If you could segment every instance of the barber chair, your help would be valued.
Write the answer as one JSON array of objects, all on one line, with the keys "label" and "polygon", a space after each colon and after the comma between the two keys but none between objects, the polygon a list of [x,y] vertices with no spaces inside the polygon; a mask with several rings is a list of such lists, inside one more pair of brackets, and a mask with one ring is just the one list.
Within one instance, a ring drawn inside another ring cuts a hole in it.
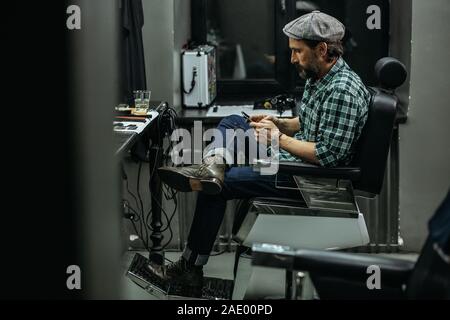
[{"label": "barber chair", "polygon": [[[372,198],[379,194],[382,188],[387,159],[396,115],[398,101],[393,91],[405,82],[407,74],[404,65],[394,58],[387,57],[379,60],[375,66],[375,73],[379,86],[369,89],[372,95],[367,122],[357,143],[355,156],[350,166],[345,167],[325,168],[305,163],[287,162],[280,162],[279,172],[292,174],[299,190],[298,199],[274,198],[255,198],[240,204],[235,219],[233,230],[234,238],[240,245],[236,253],[235,272],[235,288],[232,299],[260,298],[245,291],[250,285],[253,275],[240,266],[242,259],[253,245],[261,243],[269,244],[276,248],[296,248],[330,250],[348,249],[369,244],[369,237],[363,214],[359,210],[355,197],[360,196]],[[287,268],[285,276],[286,281],[285,298],[290,299],[297,296],[295,290],[298,277],[293,268]]]},{"label": "barber chair", "polygon": [[[430,234],[416,262],[371,255],[303,249],[293,250],[287,247],[265,244],[255,244],[253,248],[253,265],[258,266],[267,266],[294,271],[299,275],[292,298],[300,296],[304,289],[303,285],[304,275],[308,273],[320,299],[450,299],[450,262],[441,249]],[[441,222],[447,221],[446,225],[440,225],[439,235],[445,231],[449,235],[450,210],[450,192],[441,208],[446,205],[446,211],[440,212],[442,218]],[[375,282],[368,279],[374,271],[373,266],[378,267],[378,287]]]}]

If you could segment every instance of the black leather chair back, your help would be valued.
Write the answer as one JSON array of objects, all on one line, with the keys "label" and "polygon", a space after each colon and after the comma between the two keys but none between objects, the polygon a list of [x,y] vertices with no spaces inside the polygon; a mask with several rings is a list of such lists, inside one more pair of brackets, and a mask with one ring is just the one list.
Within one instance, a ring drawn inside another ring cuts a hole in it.
[{"label": "black leather chair back", "polygon": [[437,210],[428,224],[429,230],[429,236],[421,252],[407,286],[406,294],[409,299],[450,299],[450,261],[448,261],[448,252],[450,248],[450,190],[446,197]]},{"label": "black leather chair back", "polygon": [[372,94],[372,99],[369,108],[369,112],[368,119],[357,144],[355,156],[351,165],[361,169],[361,176],[359,180],[354,182],[354,189],[362,191],[374,195],[379,194],[382,188],[387,159],[389,151],[392,134],[394,128],[398,101],[397,97],[393,94],[393,90],[404,83],[407,75],[406,69],[402,63],[393,58],[387,57],[379,60],[375,67],[375,73],[380,86],[373,88],[369,88]]},{"label": "black leather chair back", "polygon": [[422,250],[407,286],[406,295],[408,299],[450,299],[450,265],[441,258],[433,247],[433,243],[431,238],[428,238]]}]

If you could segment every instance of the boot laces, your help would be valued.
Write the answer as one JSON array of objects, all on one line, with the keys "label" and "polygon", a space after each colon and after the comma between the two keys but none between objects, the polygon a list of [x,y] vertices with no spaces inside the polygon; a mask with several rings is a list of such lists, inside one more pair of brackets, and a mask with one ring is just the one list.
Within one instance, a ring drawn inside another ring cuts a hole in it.
[{"label": "boot laces", "polygon": [[202,176],[207,173],[208,173],[208,169],[209,165],[207,164],[201,164],[199,168],[196,173],[198,176]]},{"label": "boot laces", "polygon": [[177,261],[172,263],[167,267],[167,271],[174,273],[178,273],[183,271],[187,269],[185,261],[182,260],[184,259],[181,259]]}]

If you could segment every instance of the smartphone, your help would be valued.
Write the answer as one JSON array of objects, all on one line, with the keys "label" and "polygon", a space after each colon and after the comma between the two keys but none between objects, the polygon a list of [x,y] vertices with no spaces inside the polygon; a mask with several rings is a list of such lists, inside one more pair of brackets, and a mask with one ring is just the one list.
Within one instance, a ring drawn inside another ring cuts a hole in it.
[{"label": "smartphone", "polygon": [[250,117],[249,115],[242,111],[242,115],[245,119],[247,122],[251,122]]}]

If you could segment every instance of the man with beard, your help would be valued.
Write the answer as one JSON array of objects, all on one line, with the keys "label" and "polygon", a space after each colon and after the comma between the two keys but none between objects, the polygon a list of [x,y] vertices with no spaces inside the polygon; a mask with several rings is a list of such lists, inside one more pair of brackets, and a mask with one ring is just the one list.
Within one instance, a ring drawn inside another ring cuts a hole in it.
[{"label": "man with beard", "polygon": [[[307,79],[303,96],[298,105],[299,117],[291,119],[280,119],[273,116],[252,116],[249,124],[242,117],[234,115],[223,119],[218,127],[225,139],[227,129],[253,129],[258,142],[269,141],[273,138],[279,139],[279,161],[302,161],[326,167],[348,165],[352,159],[356,142],[367,119],[370,94],[358,76],[350,68],[342,58],[343,50],[342,41],[345,31],[344,25],[335,18],[315,10],[298,18],[287,24],[282,31],[289,37],[289,46],[292,52],[291,63],[295,65],[301,78]],[[161,180],[171,187],[182,192],[199,191],[195,212],[186,247],[180,260],[167,268],[166,274],[170,282],[188,286],[200,296],[203,278],[203,267],[207,262],[223,219],[227,200],[257,197],[299,197],[298,192],[277,189],[275,183],[295,186],[292,177],[284,174],[272,175],[263,175],[254,171],[252,167],[233,166],[233,156],[237,150],[231,150],[229,141],[213,142],[209,146],[201,165],[182,167],[163,167],[158,170]]]}]

